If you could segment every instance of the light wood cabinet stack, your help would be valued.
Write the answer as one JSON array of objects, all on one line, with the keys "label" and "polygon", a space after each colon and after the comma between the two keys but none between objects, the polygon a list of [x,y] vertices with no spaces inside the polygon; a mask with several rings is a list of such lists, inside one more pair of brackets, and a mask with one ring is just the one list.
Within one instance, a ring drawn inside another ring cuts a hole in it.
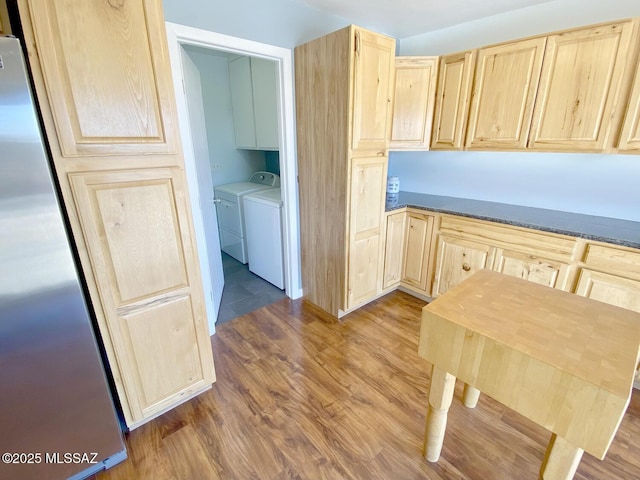
[{"label": "light wood cabinet stack", "polygon": [[87,1],[19,0],[19,8],[37,94],[56,171],[93,306],[127,425],[133,428],[209,387],[215,379],[213,362],[179,136],[162,11],[161,0],[133,0],[125,2]]},{"label": "light wood cabinet stack", "polygon": [[305,298],[333,315],[338,316],[374,298],[382,289],[384,241],[384,206],[387,169],[387,144],[389,135],[395,46],[394,39],[354,26],[348,27],[297,47],[295,53],[296,100],[302,277]]},{"label": "light wood cabinet stack", "polygon": [[587,27],[486,47],[476,50],[442,56],[440,60],[431,145],[431,149],[533,150],[563,152],[576,151],[587,152],[638,151],[640,81],[636,79],[634,89],[629,97],[634,72],[637,78],[639,23],[638,18]]}]

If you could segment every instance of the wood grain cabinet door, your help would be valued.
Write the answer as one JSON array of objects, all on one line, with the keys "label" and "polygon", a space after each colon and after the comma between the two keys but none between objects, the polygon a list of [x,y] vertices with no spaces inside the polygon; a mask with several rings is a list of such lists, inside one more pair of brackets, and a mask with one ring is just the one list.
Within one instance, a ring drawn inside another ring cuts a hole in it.
[{"label": "wood grain cabinet door", "polygon": [[403,272],[402,281],[407,284],[412,286],[425,293],[428,293],[429,285],[428,271],[429,253],[434,221],[433,216],[410,213],[407,216],[406,233],[406,242],[404,259],[403,264]]},{"label": "wood grain cabinet door", "polygon": [[534,255],[502,249],[501,248],[496,250],[496,255],[493,270],[554,288],[565,290],[567,286],[569,269],[569,265],[559,262],[548,260]]},{"label": "wood grain cabinet door", "polygon": [[162,12],[155,1],[28,0],[40,63],[55,123],[62,156],[66,157],[163,153],[175,153],[177,147],[174,120],[176,116],[164,28],[158,29],[157,25],[163,25]]},{"label": "wood grain cabinet door", "polygon": [[185,197],[176,192],[186,192],[182,170],[167,168],[116,172],[71,174],[70,179],[94,274],[101,296],[112,342],[117,355],[128,402],[134,422],[148,417],[192,395],[214,381],[213,362],[206,319],[203,314],[201,283],[193,251],[195,247],[188,221],[188,208]]},{"label": "wood grain cabinet door", "polygon": [[389,144],[389,150],[428,150],[430,142],[437,78],[438,57],[396,57],[395,64],[395,81],[391,133]]},{"label": "wood grain cabinet door", "polygon": [[539,81],[546,39],[541,37],[533,39],[484,48],[478,51],[465,147],[472,149],[524,149],[527,142],[533,111],[533,107]]},{"label": "wood grain cabinet door", "polygon": [[491,268],[495,253],[495,247],[467,240],[460,239],[440,234],[438,242],[435,279],[432,294],[433,297],[443,294],[450,288],[456,285],[464,280],[480,269]]},{"label": "wood grain cabinet door", "polygon": [[369,151],[386,151],[390,125],[391,103],[395,50],[395,39],[362,29],[356,28],[354,34],[355,45],[353,83],[352,140],[352,150]]},{"label": "wood grain cabinet door", "polygon": [[470,51],[443,56],[440,59],[432,132],[431,149],[459,150],[463,147],[468,116],[475,57],[475,53]]},{"label": "wood grain cabinet door", "polygon": [[351,309],[374,298],[381,289],[383,238],[382,224],[384,217],[385,190],[387,167],[387,157],[363,157],[352,159],[350,190],[349,195],[350,201],[348,231],[349,241],[347,259],[347,286],[345,311]]},{"label": "wood grain cabinet door", "polygon": [[634,21],[629,21],[566,32],[548,37],[543,67],[528,147],[535,149],[561,151],[565,150],[600,151],[612,146],[624,109],[626,98],[625,88],[631,66],[630,54],[635,48],[633,42],[638,40]]},{"label": "wood grain cabinet door", "polygon": [[622,129],[618,146],[619,152],[624,153],[631,153],[638,154],[640,151],[640,61],[639,61],[635,76],[634,82],[629,101]]},{"label": "wood grain cabinet door", "polygon": [[384,262],[383,289],[389,288],[400,283],[402,274],[402,266],[404,254],[404,244],[406,211],[390,214],[386,217],[386,233]]},{"label": "wood grain cabinet door", "polygon": [[640,281],[626,278],[608,273],[599,272],[588,269],[582,269],[578,281],[576,288],[576,294],[633,311],[640,312]]}]

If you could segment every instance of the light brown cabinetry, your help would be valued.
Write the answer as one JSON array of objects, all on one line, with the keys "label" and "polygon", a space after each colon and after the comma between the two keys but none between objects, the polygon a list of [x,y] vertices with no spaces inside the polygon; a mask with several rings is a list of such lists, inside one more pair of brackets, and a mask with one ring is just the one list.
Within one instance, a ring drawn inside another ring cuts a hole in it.
[{"label": "light brown cabinetry", "polygon": [[487,268],[555,288],[566,290],[570,290],[571,266],[576,254],[577,246],[576,240],[569,237],[491,222],[447,215],[442,218],[440,226],[435,281],[432,296],[437,296],[466,278],[478,269]]},{"label": "light brown cabinetry", "polygon": [[354,66],[353,87],[352,138],[352,150],[369,151],[379,151],[386,150],[389,135],[395,49],[395,40],[364,29],[352,27],[355,42],[354,53],[352,57]]},{"label": "light brown cabinetry", "polygon": [[619,152],[626,153],[631,153],[638,154],[640,151],[640,61],[639,59],[633,85],[626,112],[618,146]]},{"label": "light brown cabinetry", "polygon": [[6,2],[5,0],[0,0],[0,35],[10,35],[11,33]]},{"label": "light brown cabinetry", "polygon": [[442,56],[439,63],[438,76],[432,132],[431,149],[462,149],[464,143],[475,60],[475,53],[471,51]]},{"label": "light brown cabinetry", "polygon": [[542,37],[479,49],[477,56],[466,140],[466,147],[470,149],[522,149],[526,146],[541,69],[546,39]]},{"label": "light brown cabinetry", "polygon": [[330,313],[337,316],[374,298],[382,289],[383,264],[384,198],[387,168],[386,142],[389,134],[392,78],[395,44],[394,39],[351,26],[295,48],[296,105],[302,270],[302,281],[305,298]]},{"label": "light brown cabinetry", "polygon": [[624,308],[640,312],[640,251],[597,244],[588,244],[585,251],[583,267],[580,272],[575,292],[580,295]]},{"label": "light brown cabinetry", "polygon": [[602,151],[613,145],[627,98],[628,79],[637,40],[637,27],[635,22],[627,21],[560,33],[548,37],[540,83],[528,147],[533,149],[563,151]]},{"label": "light brown cabinetry", "polygon": [[431,283],[429,266],[431,242],[434,225],[434,216],[409,211],[407,214],[405,244],[404,260],[402,271],[402,280],[403,284],[416,289],[421,293],[429,296]]},{"label": "light brown cabinetry", "polygon": [[544,258],[540,258],[537,253],[526,253],[499,248],[496,252],[496,256],[493,267],[493,270],[554,288],[565,290],[567,286],[569,269],[569,265],[565,263],[552,261]]},{"label": "light brown cabinetry", "polygon": [[215,379],[212,353],[204,309],[204,301],[179,138],[161,3],[157,0],[141,0],[117,3],[76,1],[18,1],[37,92],[56,171],[91,298],[127,425],[133,428],[209,387]]},{"label": "light brown cabinetry", "polygon": [[491,267],[495,253],[495,248],[485,244],[441,234],[438,239],[438,249],[435,274],[434,287],[431,295],[435,297],[444,293],[450,288],[466,279],[478,270]]},{"label": "light brown cabinetry", "polygon": [[382,264],[381,256],[383,236],[384,209],[387,162],[385,157],[359,157],[353,159],[350,176],[351,180],[348,196],[350,200],[349,223],[348,229],[349,235],[349,242],[347,275],[346,310],[351,309],[375,297],[381,289],[381,275],[379,271]]},{"label": "light brown cabinetry", "polygon": [[395,82],[391,132],[389,144],[389,150],[429,150],[435,98],[437,75],[438,57],[396,57],[395,64]]},{"label": "light brown cabinetry", "polygon": [[402,269],[404,254],[406,213],[403,211],[386,215],[385,249],[384,262],[383,289],[387,289],[396,286],[400,283],[402,276]]}]

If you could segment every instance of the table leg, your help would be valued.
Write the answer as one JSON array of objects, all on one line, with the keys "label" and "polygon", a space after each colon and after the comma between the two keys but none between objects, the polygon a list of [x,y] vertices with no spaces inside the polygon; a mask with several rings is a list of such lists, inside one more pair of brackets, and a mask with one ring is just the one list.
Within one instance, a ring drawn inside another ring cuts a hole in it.
[{"label": "table leg", "polygon": [[468,408],[475,408],[477,405],[481,391],[467,384],[465,384],[464,388],[463,397],[463,401],[464,405]]},{"label": "table leg", "polygon": [[569,480],[573,478],[578,467],[583,454],[583,450],[572,445],[563,438],[556,435],[552,434],[540,471],[540,479],[547,480]]},{"label": "table leg", "polygon": [[432,369],[431,378],[431,382],[429,390],[429,403],[426,420],[426,425],[424,443],[424,455],[427,460],[431,462],[436,462],[439,458],[443,443],[446,427],[448,410],[452,402],[456,378],[442,369],[434,365]]}]

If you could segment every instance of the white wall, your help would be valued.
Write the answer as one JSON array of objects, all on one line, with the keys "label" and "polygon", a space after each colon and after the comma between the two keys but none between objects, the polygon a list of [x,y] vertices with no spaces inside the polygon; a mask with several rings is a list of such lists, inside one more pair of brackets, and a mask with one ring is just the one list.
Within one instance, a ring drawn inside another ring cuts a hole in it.
[{"label": "white wall", "polygon": [[[388,174],[400,176],[401,190],[508,203],[640,221],[640,155],[558,154],[491,152],[391,152]],[[640,0],[610,0],[603,2],[576,0],[556,0],[536,6],[463,24],[422,35],[400,40],[400,55],[435,55],[455,52],[513,39],[579,26],[640,15]]]},{"label": "white wall", "polygon": [[281,47],[290,48],[348,25],[347,20],[327,14],[306,6],[300,2],[288,0],[239,0],[225,1],[203,0],[163,0],[165,20],[180,24]]},{"label": "white wall", "polygon": [[219,185],[247,180],[252,173],[266,168],[265,152],[236,149],[235,145],[232,110],[227,61],[227,54],[190,46],[186,46],[185,50],[200,72],[204,110],[213,183],[214,187]]}]

